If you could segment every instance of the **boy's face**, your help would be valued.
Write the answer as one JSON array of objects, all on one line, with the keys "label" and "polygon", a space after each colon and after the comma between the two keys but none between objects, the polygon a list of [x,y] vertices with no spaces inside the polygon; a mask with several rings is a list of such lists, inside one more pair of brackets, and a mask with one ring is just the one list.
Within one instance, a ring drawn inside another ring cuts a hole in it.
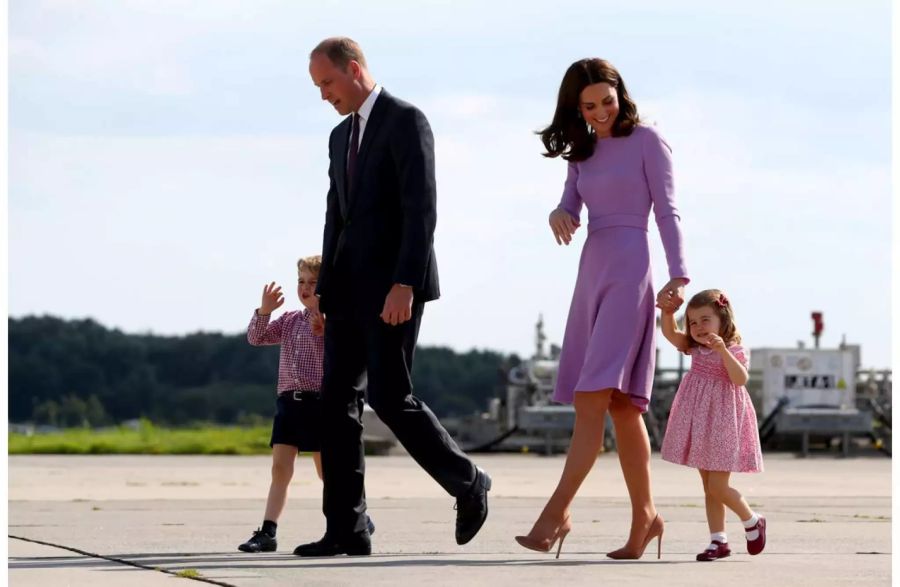
[{"label": "boy's face", "polygon": [[303,306],[311,310],[316,310],[318,307],[318,299],[315,294],[317,282],[317,275],[305,269],[300,269],[297,288],[297,294]]}]

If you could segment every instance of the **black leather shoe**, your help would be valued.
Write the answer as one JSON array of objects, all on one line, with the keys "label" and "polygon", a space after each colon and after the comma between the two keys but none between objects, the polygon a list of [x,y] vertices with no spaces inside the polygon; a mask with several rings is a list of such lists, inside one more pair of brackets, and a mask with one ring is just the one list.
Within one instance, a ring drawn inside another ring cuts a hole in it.
[{"label": "black leather shoe", "polygon": [[239,551],[251,553],[266,552],[274,552],[277,548],[277,542],[275,538],[262,531],[257,529],[248,541],[238,546]]},{"label": "black leather shoe", "polygon": [[458,497],[455,507],[457,511],[456,528],[456,543],[462,546],[472,540],[482,527],[488,515],[488,500],[487,493],[491,488],[491,478],[481,469],[476,466],[476,477],[470,489],[465,495]]},{"label": "black leather shoe", "polygon": [[322,539],[316,542],[300,545],[295,548],[292,554],[303,557],[322,557],[342,555],[355,556],[366,556],[371,554],[371,541],[367,532],[352,535],[344,539],[338,540],[331,537],[326,534]]}]

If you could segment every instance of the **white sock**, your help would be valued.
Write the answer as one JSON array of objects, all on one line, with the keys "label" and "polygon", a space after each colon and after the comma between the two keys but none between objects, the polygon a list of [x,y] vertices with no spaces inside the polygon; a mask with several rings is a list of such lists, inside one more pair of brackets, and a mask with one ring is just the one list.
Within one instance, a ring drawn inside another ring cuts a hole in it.
[{"label": "white sock", "polygon": [[711,542],[707,549],[713,550],[717,549],[717,545],[712,542],[717,541],[722,544],[727,544],[727,534],[724,532],[717,532],[715,533],[711,533]]},{"label": "white sock", "polygon": [[759,516],[754,512],[748,520],[743,520],[742,523],[745,528],[746,539],[749,541],[756,540],[759,536],[759,531],[756,529],[750,530],[748,529],[755,527],[759,520]]}]

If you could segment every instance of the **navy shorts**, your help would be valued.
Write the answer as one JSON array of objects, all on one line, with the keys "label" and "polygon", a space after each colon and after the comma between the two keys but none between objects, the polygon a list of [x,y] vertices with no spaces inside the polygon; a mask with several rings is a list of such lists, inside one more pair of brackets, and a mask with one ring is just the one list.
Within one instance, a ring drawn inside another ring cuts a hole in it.
[{"label": "navy shorts", "polygon": [[321,397],[319,391],[287,391],[279,394],[276,403],[276,412],[274,417],[270,447],[276,444],[282,444],[294,446],[301,452],[321,452],[321,428],[322,422],[321,411]]}]

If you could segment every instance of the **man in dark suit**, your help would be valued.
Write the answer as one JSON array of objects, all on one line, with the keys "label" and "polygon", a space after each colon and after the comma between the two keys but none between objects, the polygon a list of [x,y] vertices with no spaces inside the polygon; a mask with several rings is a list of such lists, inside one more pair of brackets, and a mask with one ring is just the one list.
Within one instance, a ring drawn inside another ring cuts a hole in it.
[{"label": "man in dark suit", "polygon": [[476,535],[487,517],[487,494],[492,480],[461,451],[428,407],[412,394],[411,373],[414,350],[425,303],[439,297],[437,266],[433,246],[436,212],[433,135],[425,116],[417,108],[392,96],[374,82],[358,43],[346,38],[328,38],[311,52],[309,73],[322,95],[345,119],[330,133],[329,148],[330,167],[322,266],[317,287],[321,310],[326,317],[324,373],[322,392],[324,426],[322,457],[324,485],[323,508],[328,524],[323,539],[294,549],[298,556],[366,555],[372,552],[366,513],[360,396],[366,390],[369,404],[411,455],[457,502],[456,541],[464,545]]}]

